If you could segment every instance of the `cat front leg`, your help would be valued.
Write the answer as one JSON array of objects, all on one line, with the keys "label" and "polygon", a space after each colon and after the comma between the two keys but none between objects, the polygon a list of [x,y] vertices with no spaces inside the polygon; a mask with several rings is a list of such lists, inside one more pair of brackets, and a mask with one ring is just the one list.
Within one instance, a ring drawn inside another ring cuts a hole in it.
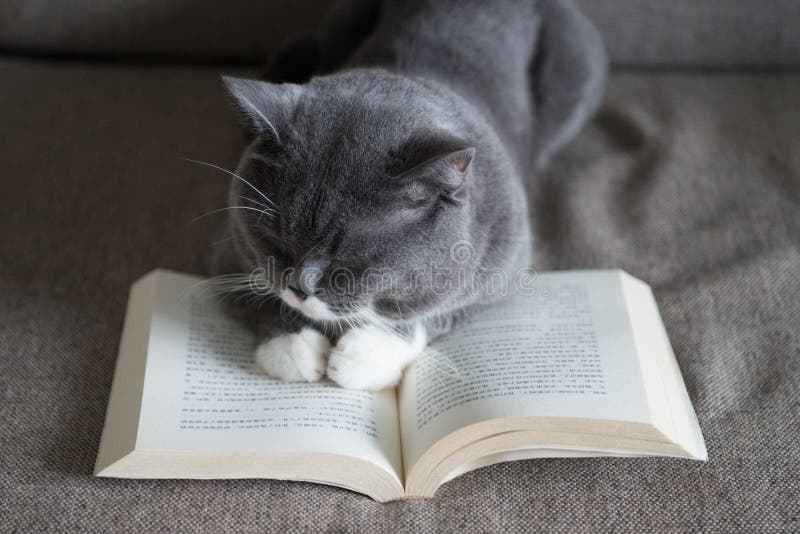
[{"label": "cat front leg", "polygon": [[370,390],[374,391],[396,386],[401,379],[404,368],[423,352],[427,342],[426,328],[420,323],[413,326],[407,333],[399,332],[385,326],[369,325],[360,326],[347,331],[338,341],[336,345],[331,351],[327,367],[327,376],[342,387],[350,389]]},{"label": "cat front leg", "polygon": [[255,355],[256,362],[268,375],[281,380],[293,382],[315,382],[320,380],[325,373],[330,347],[330,342],[327,336],[311,327],[305,327],[298,332],[282,334],[268,339],[260,344],[256,350]]}]

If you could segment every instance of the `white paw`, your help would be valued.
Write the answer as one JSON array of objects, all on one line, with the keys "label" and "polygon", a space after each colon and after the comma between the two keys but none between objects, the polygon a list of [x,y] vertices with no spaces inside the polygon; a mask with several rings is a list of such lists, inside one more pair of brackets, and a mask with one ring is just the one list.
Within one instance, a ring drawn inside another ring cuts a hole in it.
[{"label": "white paw", "polygon": [[325,371],[327,356],[330,350],[330,342],[326,336],[311,328],[305,328],[297,333],[280,335],[261,344],[256,350],[255,357],[258,364],[266,373],[275,378],[292,382],[305,381],[312,382],[320,380]]},{"label": "white paw", "polygon": [[397,385],[402,375],[404,367],[421,353],[425,345],[425,331],[421,326],[417,328],[413,338],[407,339],[381,328],[374,326],[365,326],[350,330],[341,338],[331,353],[328,363],[327,374],[334,382],[347,389],[378,390]]}]

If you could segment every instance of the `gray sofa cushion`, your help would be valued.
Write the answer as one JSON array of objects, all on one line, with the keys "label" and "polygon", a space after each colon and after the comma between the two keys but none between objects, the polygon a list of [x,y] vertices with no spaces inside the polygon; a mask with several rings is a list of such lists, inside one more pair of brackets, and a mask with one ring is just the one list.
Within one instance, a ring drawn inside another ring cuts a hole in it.
[{"label": "gray sofa cushion", "polygon": [[179,60],[183,59],[263,61],[284,39],[296,33],[316,28],[328,2],[320,0],[144,0],[6,0],[0,3],[0,51],[99,57]]},{"label": "gray sofa cushion", "polygon": [[[316,27],[328,1],[319,0],[232,0],[224,2],[209,0],[6,0],[0,4],[0,50],[90,56],[180,59],[230,59],[262,61],[287,35]],[[607,43],[612,60],[619,64],[654,65],[800,65],[800,1],[786,0],[577,0],[600,28]]]},{"label": "gray sofa cushion", "polygon": [[539,237],[537,268],[621,267],[652,284],[709,446],[710,462],[696,463],[672,459],[543,459],[491,466],[446,483],[433,501],[380,504],[346,490],[309,484],[272,481],[150,481],[95,479],[91,474],[102,427],[129,286],[138,276],[157,266],[194,271],[201,270],[215,221],[210,217],[188,225],[192,217],[225,204],[226,175],[177,160],[184,155],[232,167],[243,140],[230,115],[215,71],[188,68],[99,66],[0,60],[0,292],[0,531],[262,530],[307,529],[510,531],[625,529],[635,531],[667,530],[770,531],[796,529],[800,518],[800,276],[800,157],[800,76],[612,75],[605,107],[590,127],[539,177],[531,177],[532,215]]},{"label": "gray sofa cushion", "polygon": [[790,0],[576,0],[598,26],[607,44],[610,56],[615,63],[629,65],[742,65],[753,66],[800,65],[800,1]]}]

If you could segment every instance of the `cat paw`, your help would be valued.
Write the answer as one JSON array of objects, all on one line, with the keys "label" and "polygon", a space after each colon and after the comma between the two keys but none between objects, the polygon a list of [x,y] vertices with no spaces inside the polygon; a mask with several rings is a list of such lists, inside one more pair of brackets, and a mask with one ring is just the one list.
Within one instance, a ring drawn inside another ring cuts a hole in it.
[{"label": "cat paw", "polygon": [[330,350],[330,342],[326,336],[311,328],[304,328],[299,333],[285,334],[265,341],[256,349],[255,358],[257,363],[269,376],[286,381],[297,382],[303,381],[312,382],[320,380],[326,369],[326,359]]},{"label": "cat paw", "polygon": [[424,330],[417,329],[413,338],[409,339],[375,326],[365,326],[352,329],[343,335],[331,353],[328,361],[327,376],[342,387],[349,389],[372,390],[379,390],[397,385],[407,364],[422,352],[425,342]]}]

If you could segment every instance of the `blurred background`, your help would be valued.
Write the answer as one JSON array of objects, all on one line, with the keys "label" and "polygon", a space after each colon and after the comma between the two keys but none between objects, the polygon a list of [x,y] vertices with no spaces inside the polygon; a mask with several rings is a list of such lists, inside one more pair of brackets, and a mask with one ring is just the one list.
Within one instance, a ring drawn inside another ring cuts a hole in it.
[{"label": "blurred background", "polygon": [[[0,5],[0,45],[5,53],[38,54],[67,57],[148,60],[261,62],[287,37],[296,33],[315,29],[330,2],[319,0],[231,0],[223,2],[211,0],[105,0],[4,0]],[[603,34],[613,62],[618,65],[723,66],[792,66],[800,63],[800,4],[793,0],[575,0],[582,10],[593,20]]]},{"label": "blurred background", "polygon": [[800,51],[800,0],[577,0],[604,36],[613,66],[604,105],[592,123],[529,184],[532,222],[537,235],[535,269],[622,268],[652,285],[710,450],[707,465],[662,459],[537,460],[490,466],[449,482],[432,501],[380,504],[336,488],[274,481],[149,481],[92,479],[91,474],[104,417],[130,283],[156,266],[202,273],[219,218],[191,219],[225,205],[227,175],[179,160],[185,156],[232,168],[245,141],[220,85],[219,73],[260,75],[268,56],[288,37],[316,29],[329,2],[301,0],[0,0],[0,429],[0,530],[41,531],[330,529],[497,530],[710,530],[715,531],[796,530],[800,524]]}]

